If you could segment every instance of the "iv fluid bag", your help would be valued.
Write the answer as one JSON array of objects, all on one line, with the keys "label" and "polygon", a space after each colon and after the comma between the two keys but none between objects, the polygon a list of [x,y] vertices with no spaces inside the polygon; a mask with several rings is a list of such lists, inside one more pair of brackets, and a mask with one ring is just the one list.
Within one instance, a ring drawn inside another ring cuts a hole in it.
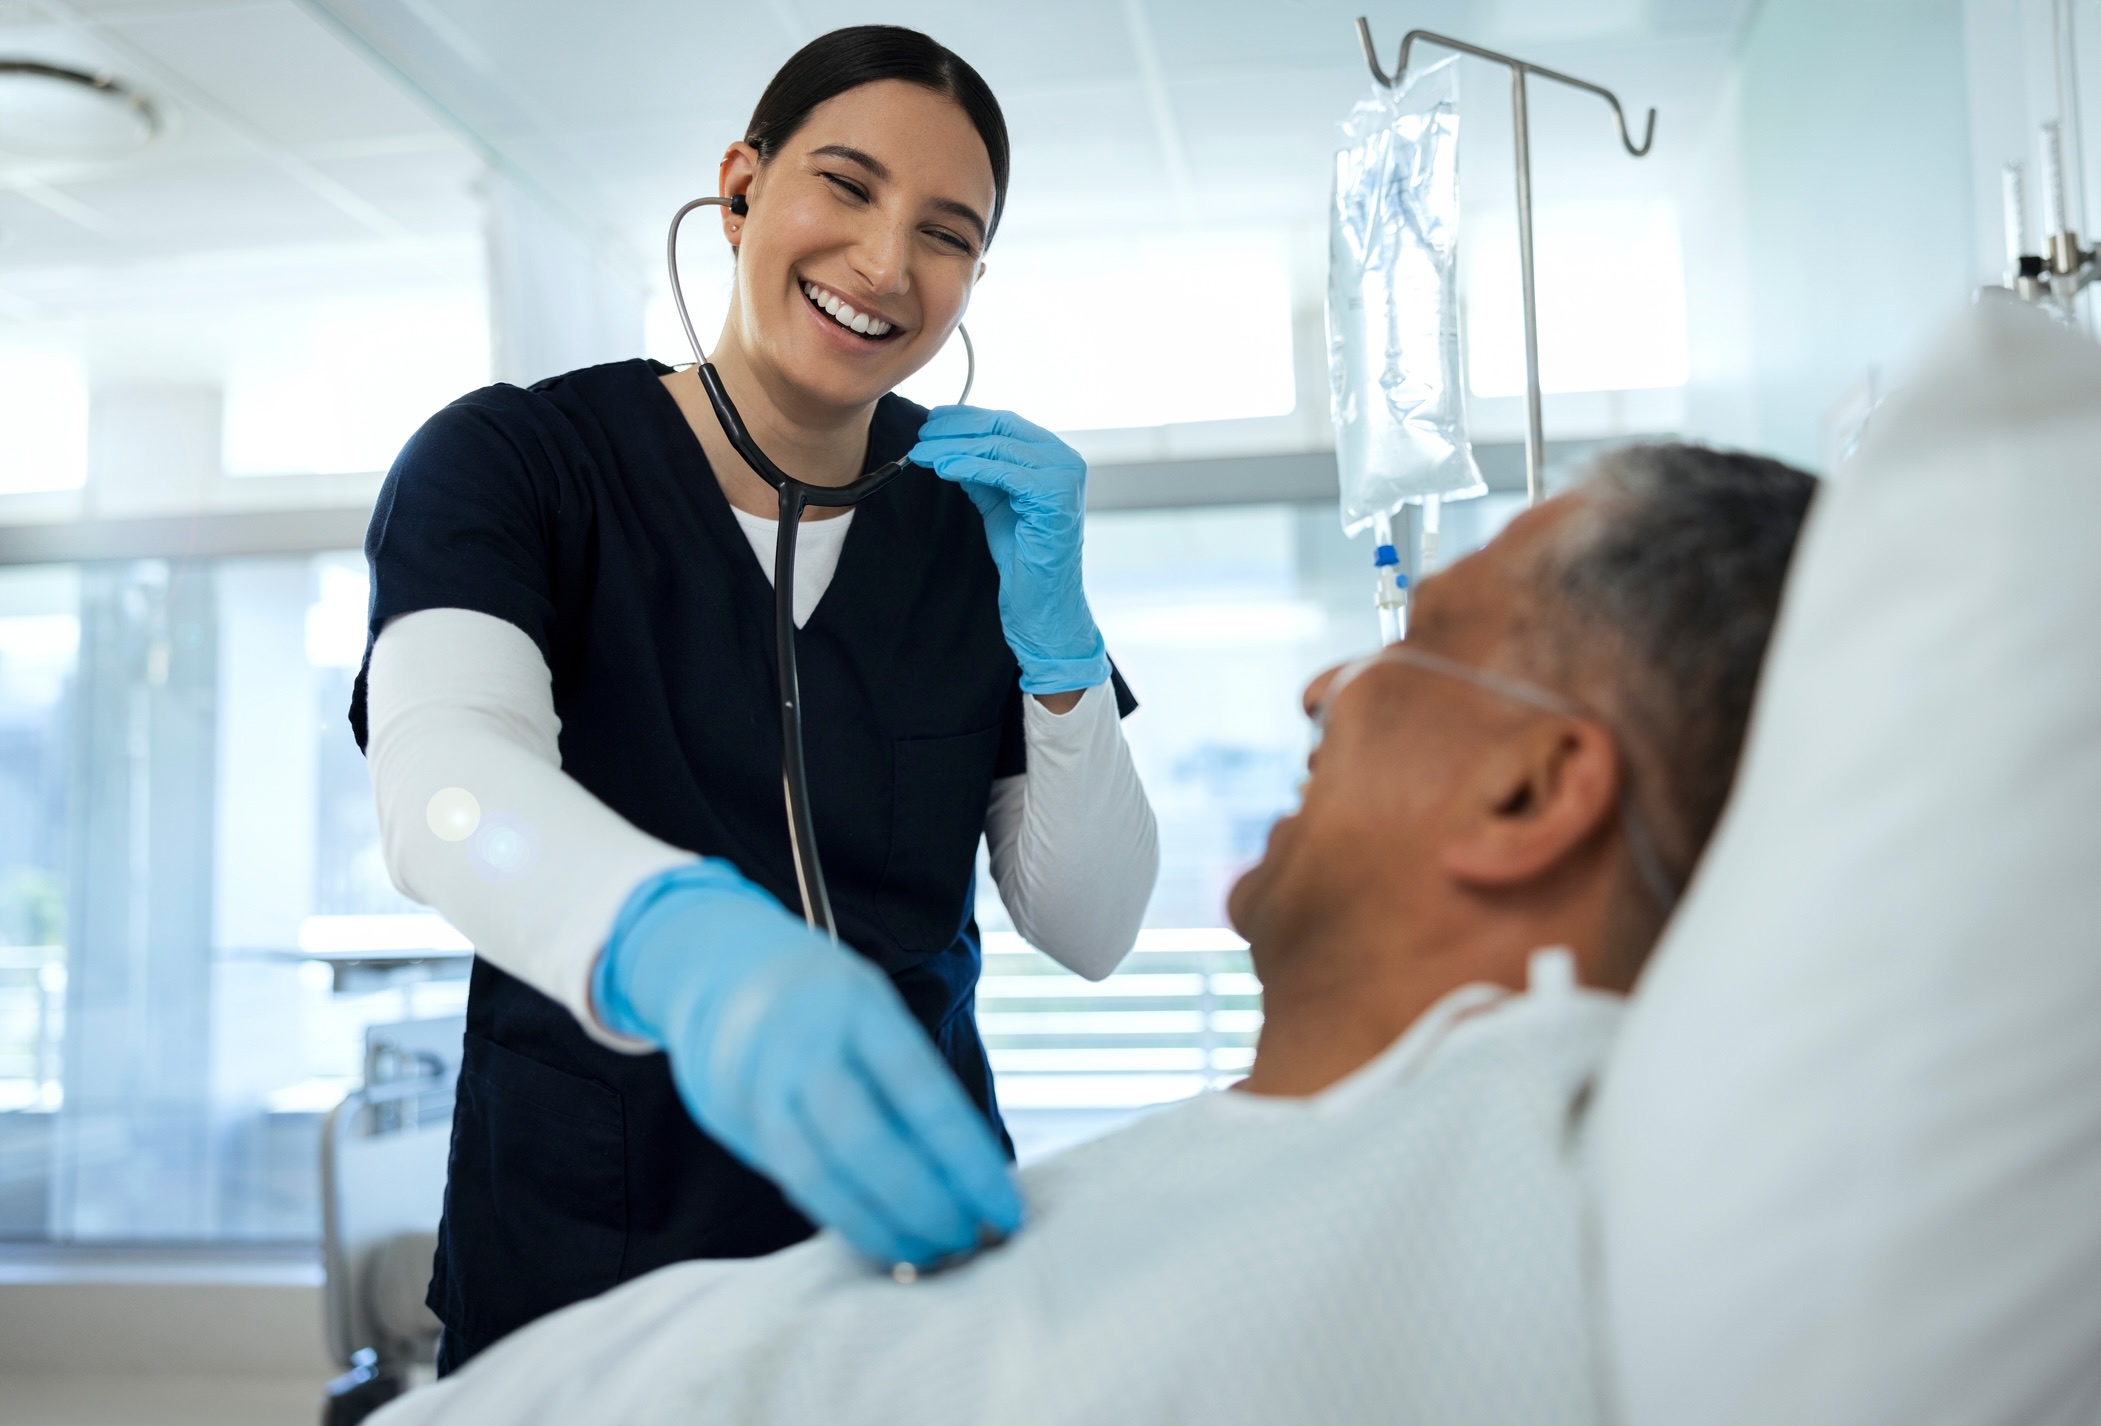
[{"label": "iv fluid bag", "polygon": [[1418,71],[1397,91],[1380,87],[1346,119],[1335,161],[1327,313],[1332,411],[1336,435],[1344,530],[1353,536],[1372,522],[1428,495],[1462,499],[1485,491],[1465,433],[1456,272],[1458,124],[1455,57]]}]

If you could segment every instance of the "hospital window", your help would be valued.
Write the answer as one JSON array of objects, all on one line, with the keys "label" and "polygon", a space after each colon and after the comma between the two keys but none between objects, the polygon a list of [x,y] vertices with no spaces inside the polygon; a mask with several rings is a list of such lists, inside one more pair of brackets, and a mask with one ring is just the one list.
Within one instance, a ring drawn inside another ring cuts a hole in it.
[{"label": "hospital window", "polygon": [[[466,999],[466,942],[439,918],[395,893],[383,869],[367,774],[343,716],[361,646],[367,580],[360,556],[350,551],[265,558],[161,559],[0,569],[0,1238],[71,1241],[307,1241],[318,1235],[317,1158],[321,1117],[361,1077],[367,1026],[459,1015]],[[1090,522],[1087,575],[1101,624],[1143,706],[1126,727],[1161,823],[1162,873],[1136,953],[1109,981],[1090,985],[1022,946],[985,875],[978,905],[988,953],[978,1007],[1017,1146],[1029,1157],[1245,1073],[1260,1023],[1259,985],[1223,914],[1224,893],[1295,796],[1308,743],[1296,693],[1307,674],[1373,639],[1365,547],[1342,540],[1331,505],[1104,513]],[[1453,549],[1479,541],[1506,512],[1495,496],[1446,526]]]},{"label": "hospital window", "polygon": [[80,488],[87,479],[89,385],[84,367],[70,354],[0,349],[0,496]]},{"label": "hospital window", "polygon": [[[1690,376],[1689,330],[1677,205],[1669,199],[1621,197],[1541,203],[1537,211],[1536,287],[1541,385],[1544,393],[1619,392],[1683,387]],[[1477,397],[1515,397],[1526,390],[1519,289],[1510,277],[1518,265],[1515,209],[1486,207],[1469,212],[1476,231],[1463,255],[1469,391]]]}]

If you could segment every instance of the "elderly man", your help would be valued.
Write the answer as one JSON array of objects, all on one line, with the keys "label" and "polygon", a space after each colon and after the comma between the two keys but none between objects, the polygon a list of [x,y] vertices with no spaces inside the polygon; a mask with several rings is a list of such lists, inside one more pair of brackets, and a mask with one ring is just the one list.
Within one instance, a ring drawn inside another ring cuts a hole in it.
[{"label": "elderly man", "polygon": [[419,1422],[1528,1421],[1594,1421],[1576,1132],[1589,1085],[1628,989],[1719,816],[1734,770],[1761,658],[1814,481],[1778,463],[1680,445],[1611,454],[1578,489],[1522,516],[1486,548],[1420,584],[1410,640],[1314,680],[1305,703],[1322,730],[1300,811],[1284,818],[1229,902],[1264,982],[1266,1023],[1245,1092],[1210,1095],[1040,1165],[1023,1175],[1033,1221],[1016,1240],[952,1272],[904,1286],[858,1260],[832,1234],[757,1262],[679,1264],[540,1322],[387,1415],[390,1426]]}]

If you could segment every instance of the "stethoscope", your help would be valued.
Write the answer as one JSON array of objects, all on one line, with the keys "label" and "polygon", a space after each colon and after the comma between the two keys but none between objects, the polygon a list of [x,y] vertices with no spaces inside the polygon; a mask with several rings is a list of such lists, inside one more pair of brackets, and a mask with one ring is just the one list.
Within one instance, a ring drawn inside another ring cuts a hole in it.
[{"label": "stethoscope", "polygon": [[[800,520],[805,507],[849,507],[873,495],[893,480],[909,462],[898,457],[840,488],[808,484],[789,475],[771,461],[754,440],[701,345],[687,309],[679,276],[677,241],[683,217],[700,206],[723,206],[739,217],[748,214],[747,200],[740,196],[697,198],[679,208],[671,222],[666,246],[670,285],[677,311],[696,358],[698,376],[730,444],[778,493],[779,505],[774,574],[776,642],[781,721],[783,783],[791,850],[806,922],[836,941],[837,931],[816,844],[804,759],[794,614],[794,564]],[[959,325],[967,361],[966,379],[958,404],[967,400],[975,377],[974,349],[966,330]]]}]

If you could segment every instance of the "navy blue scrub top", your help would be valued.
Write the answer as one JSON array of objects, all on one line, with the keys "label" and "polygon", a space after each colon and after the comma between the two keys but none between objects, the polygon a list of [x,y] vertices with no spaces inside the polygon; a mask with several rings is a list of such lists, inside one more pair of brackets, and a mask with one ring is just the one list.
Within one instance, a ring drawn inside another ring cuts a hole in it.
[{"label": "navy blue scrub top", "polygon": [[[633,825],[675,846],[728,859],[790,908],[799,907],[781,797],[773,589],[656,363],[638,360],[579,370],[524,389],[500,384],[468,395],[434,416],[404,449],[383,486],[365,545],[372,572],[371,637],[399,615],[436,607],[471,609],[508,621],[533,638],[551,670],[563,769]],[[989,1123],[1005,1138],[972,1008],[981,952],[973,916],[975,855],[993,778],[1024,771],[1019,671],[1000,630],[996,577],[978,512],[959,488],[913,466],[857,509],[833,582],[798,637],[807,759],[818,842],[842,941],[884,969]],[[479,957],[473,967],[444,1216],[428,1303],[445,1325],[440,1365],[446,1371],[533,1319],[677,1260],[770,1253],[813,1231],[777,1190],[701,1132],[681,1105],[663,1055],[627,1056],[591,1040],[560,1005]],[[924,409],[891,395],[873,413],[865,469],[904,454],[925,418]],[[365,742],[365,672],[350,707],[353,730]],[[1121,711],[1136,706],[1118,677]]]}]

